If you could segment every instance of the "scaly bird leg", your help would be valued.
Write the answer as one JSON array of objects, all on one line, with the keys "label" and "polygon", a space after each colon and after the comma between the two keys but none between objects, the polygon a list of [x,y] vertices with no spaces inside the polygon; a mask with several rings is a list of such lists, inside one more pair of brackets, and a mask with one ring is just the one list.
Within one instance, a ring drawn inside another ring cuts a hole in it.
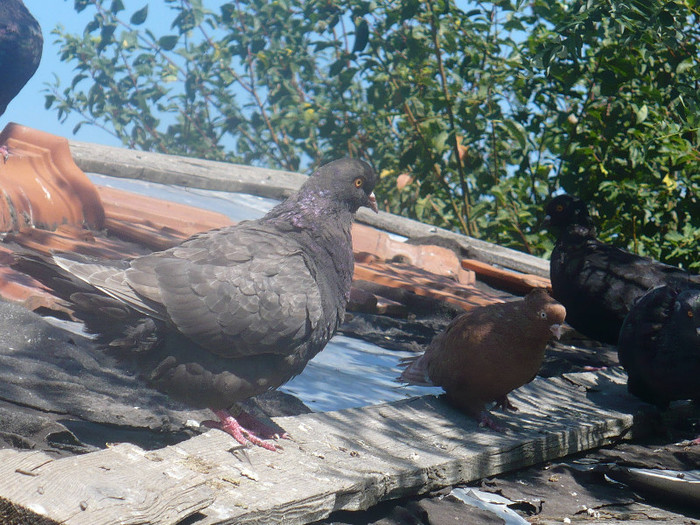
[{"label": "scaly bird leg", "polygon": [[484,410],[479,413],[478,421],[480,426],[489,428],[497,432],[504,433],[506,430],[506,428],[500,425],[493,420],[487,410]]},{"label": "scaly bird leg", "polygon": [[281,448],[275,444],[264,441],[264,439],[288,438],[285,432],[281,437],[276,430],[264,424],[248,413],[241,410],[236,417],[232,415],[226,410],[212,410],[220,420],[219,422],[210,420],[201,422],[207,427],[219,429],[229,434],[238,442],[243,445],[252,444],[272,451],[276,451]]},{"label": "scaly bird leg", "polygon": [[518,411],[518,408],[511,403],[506,394],[500,398],[496,399],[496,403],[495,408],[499,408],[504,412],[508,410],[514,411]]}]

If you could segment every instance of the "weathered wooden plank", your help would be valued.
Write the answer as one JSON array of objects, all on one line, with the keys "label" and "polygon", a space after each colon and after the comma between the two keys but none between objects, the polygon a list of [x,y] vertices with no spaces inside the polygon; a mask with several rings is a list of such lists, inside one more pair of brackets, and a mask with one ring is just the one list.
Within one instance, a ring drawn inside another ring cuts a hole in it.
[{"label": "weathered wooden plank", "polygon": [[[285,198],[302,184],[307,176],[297,173],[147,152],[131,150],[69,140],[71,152],[76,163],[83,171],[125,178],[141,179],[160,183],[234,192],[239,192],[279,199]],[[477,239],[384,212],[377,214],[363,209],[358,212],[358,220],[374,227],[408,237],[434,235],[454,240],[474,258],[490,264],[496,264],[510,269],[545,277],[549,277],[549,264],[546,260]]]},{"label": "weathered wooden plank", "polygon": [[74,160],[83,171],[118,177],[145,180],[158,183],[179,185],[204,189],[246,193],[277,199],[285,198],[297,189],[307,177],[298,173],[219,162],[187,157],[139,151],[69,140],[70,149]]},{"label": "weathered wooden plank", "polygon": [[0,450],[0,477],[3,481],[0,490],[2,497],[31,511],[59,522],[74,525],[89,525],[115,523],[177,523],[214,502],[213,491],[206,485],[204,477],[174,460],[168,464],[143,459],[146,453],[136,446],[124,443],[98,452],[53,461],[46,453],[26,453],[10,450]]},{"label": "weathered wooden plank", "polygon": [[511,397],[520,410],[513,415],[493,414],[508,431],[502,435],[477,426],[475,422],[434,396],[356,409],[275,419],[292,437],[282,442],[284,453],[276,454],[257,448],[245,449],[216,429],[176,445],[149,452],[124,444],[100,452],[47,462],[47,455],[0,450],[0,497],[65,523],[169,523],[197,511],[192,524],[303,523],[323,518],[336,509],[361,510],[383,500],[475,480],[610,443],[629,430],[639,403],[626,395],[624,372],[613,369],[604,372],[567,375],[563,378],[537,379]]}]

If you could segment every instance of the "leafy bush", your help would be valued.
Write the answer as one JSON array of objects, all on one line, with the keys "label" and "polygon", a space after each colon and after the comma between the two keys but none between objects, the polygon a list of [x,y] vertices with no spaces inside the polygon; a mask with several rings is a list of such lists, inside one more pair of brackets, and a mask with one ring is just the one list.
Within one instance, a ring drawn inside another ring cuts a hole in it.
[{"label": "leafy bush", "polygon": [[694,1],[618,0],[455,2],[451,0],[362,1],[294,0],[220,2],[206,7],[201,0],[162,0],[172,8],[173,21],[168,33],[157,33],[146,4],[128,13],[121,0],[75,0],[75,10],[94,9],[94,17],[81,36],[55,31],[62,45],[62,59],[76,64],[77,74],[70,86],[52,85],[46,101],[62,118],[75,111],[84,117],[80,123],[104,127],[129,147],[294,170],[306,169],[336,157],[350,155],[369,160],[382,176],[378,194],[384,209],[535,254],[546,254],[553,243],[539,228],[544,204],[552,193],[562,189],[587,199],[598,219],[602,239],[677,264],[700,270],[696,246],[700,236],[698,106],[700,100],[699,17]]}]

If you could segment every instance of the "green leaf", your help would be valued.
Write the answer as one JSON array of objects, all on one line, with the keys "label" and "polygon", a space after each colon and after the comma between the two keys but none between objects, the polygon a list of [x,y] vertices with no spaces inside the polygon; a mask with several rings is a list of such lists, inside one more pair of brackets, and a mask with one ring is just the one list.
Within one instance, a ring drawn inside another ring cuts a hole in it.
[{"label": "green leaf", "polygon": [[359,18],[356,22],[355,37],[355,41],[352,49],[352,53],[356,53],[360,52],[365,49],[368,42],[369,34],[369,26],[367,22],[364,18]]},{"label": "green leaf", "polygon": [[525,150],[527,145],[527,132],[524,127],[520,124],[511,120],[507,120],[502,123],[508,131],[511,137],[515,139],[518,143],[520,149]]},{"label": "green leaf", "polygon": [[146,20],[148,15],[148,3],[144,7],[137,11],[132,15],[130,19],[130,23],[134,25],[139,25],[143,24]]},{"label": "green leaf", "polygon": [[114,14],[115,14],[125,9],[122,1],[120,0],[113,0],[111,5],[110,8],[110,12]]},{"label": "green leaf", "polygon": [[648,113],[648,108],[646,104],[645,103],[636,113],[636,123],[638,124],[645,121],[647,119]]},{"label": "green leaf", "polygon": [[179,37],[175,35],[168,35],[162,37],[158,39],[158,44],[163,50],[168,51],[172,50],[177,44]]},{"label": "green leaf", "polygon": [[330,65],[329,70],[329,76],[334,77],[338,75],[347,65],[347,60],[345,57],[341,57]]}]

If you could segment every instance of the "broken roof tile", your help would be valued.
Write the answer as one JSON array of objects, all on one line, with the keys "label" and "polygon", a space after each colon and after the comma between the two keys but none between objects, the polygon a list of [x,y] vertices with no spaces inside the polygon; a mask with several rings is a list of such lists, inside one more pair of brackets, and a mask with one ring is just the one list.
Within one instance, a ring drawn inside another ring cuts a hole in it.
[{"label": "broken roof tile", "polygon": [[[8,206],[0,210],[0,222],[10,233],[5,237],[28,249],[44,253],[71,251],[102,258],[126,258],[175,245],[195,233],[232,224],[228,216],[194,207],[104,186],[95,186],[73,162],[65,139],[11,123],[0,136],[10,149],[11,156],[5,165],[0,166],[0,186],[7,196]],[[509,290],[525,294],[531,287],[548,286],[548,280],[501,270],[477,261],[464,260],[447,248],[431,245],[413,245],[393,239],[386,233],[356,222],[353,226],[353,246],[356,256],[355,278],[409,291],[419,296],[432,297],[465,308],[501,301],[499,297],[474,287],[475,277],[474,271]],[[377,312],[400,316],[407,313],[400,303],[377,295],[371,308]],[[13,291],[7,286],[1,292],[9,299],[25,293],[29,290]],[[5,268],[4,272],[7,278],[13,270]],[[37,289],[37,296],[47,292]]]}]

